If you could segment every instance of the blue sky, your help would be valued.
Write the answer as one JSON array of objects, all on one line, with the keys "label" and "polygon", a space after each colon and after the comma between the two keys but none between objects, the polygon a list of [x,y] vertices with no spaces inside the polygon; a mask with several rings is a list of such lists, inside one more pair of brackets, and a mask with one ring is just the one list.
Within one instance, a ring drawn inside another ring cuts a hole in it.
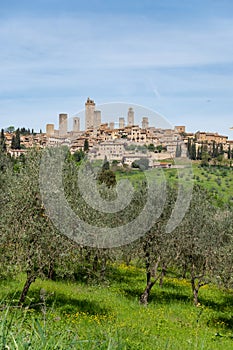
[{"label": "blue sky", "polygon": [[0,88],[0,113],[1,127],[6,127],[10,125],[32,127],[38,130],[51,122],[57,123],[59,113],[66,112],[71,116],[83,108],[87,95],[100,104],[108,102],[126,102],[144,105],[162,114],[174,125],[186,125],[189,131],[203,130],[220,132],[228,135],[233,139],[229,127],[233,125],[233,2],[225,0],[156,1],[158,0],[114,1],[92,0],[88,1],[62,0],[13,1],[1,2],[0,17],[0,70],[2,81]]}]

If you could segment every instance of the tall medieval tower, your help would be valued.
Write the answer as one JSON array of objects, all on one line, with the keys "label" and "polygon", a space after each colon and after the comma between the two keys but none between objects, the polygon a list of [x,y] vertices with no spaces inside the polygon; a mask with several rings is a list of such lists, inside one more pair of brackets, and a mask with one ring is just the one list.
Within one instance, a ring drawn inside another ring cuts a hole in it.
[{"label": "tall medieval tower", "polygon": [[134,111],[132,107],[131,106],[128,110],[128,126],[133,126],[134,124]]},{"label": "tall medieval tower", "polygon": [[94,126],[94,118],[95,104],[94,100],[91,100],[88,96],[88,98],[85,104],[85,130],[87,130],[89,128],[93,128]]},{"label": "tall medieval tower", "polygon": [[148,117],[143,117],[142,122],[142,129],[148,129],[149,125]]},{"label": "tall medieval tower", "polygon": [[101,123],[101,111],[96,111],[95,109],[94,114],[94,118],[93,123],[94,129],[96,129],[100,127]]},{"label": "tall medieval tower", "polygon": [[62,114],[59,114],[59,136],[62,136],[63,137],[67,135],[68,129],[68,115],[64,113],[60,113]]},{"label": "tall medieval tower", "polygon": [[79,132],[80,130],[80,118],[78,117],[74,117],[73,120],[73,132]]},{"label": "tall medieval tower", "polygon": [[125,121],[124,117],[119,117],[119,128],[124,128],[125,126]]}]

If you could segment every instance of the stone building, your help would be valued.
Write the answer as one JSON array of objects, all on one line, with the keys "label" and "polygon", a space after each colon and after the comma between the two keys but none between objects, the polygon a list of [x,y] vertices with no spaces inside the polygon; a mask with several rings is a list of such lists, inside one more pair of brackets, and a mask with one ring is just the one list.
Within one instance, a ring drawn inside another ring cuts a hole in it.
[{"label": "stone building", "polygon": [[68,129],[68,115],[63,113],[62,113],[60,114],[59,115],[59,136],[60,136],[64,137],[63,136],[67,135]]},{"label": "stone building", "polygon": [[101,124],[101,111],[98,110],[97,112],[95,109],[94,114],[93,128],[95,129],[99,128]]},{"label": "stone building", "polygon": [[88,98],[85,104],[85,130],[89,129],[94,127],[94,120],[95,104],[94,100],[91,100],[88,96]]},{"label": "stone building", "polygon": [[[204,142],[210,145],[214,140],[217,144],[222,143],[225,151],[229,146],[229,142],[227,136],[220,135],[217,133],[199,132],[193,133],[187,133],[184,125],[179,125],[172,129],[163,129],[153,126],[149,126],[149,118],[145,116],[142,119],[142,127],[135,125],[134,116],[134,111],[132,107],[128,108],[127,119],[127,125],[126,125],[124,116],[119,117],[119,122],[101,123],[101,111],[94,110],[96,106],[94,100],[88,98],[85,104],[85,130],[80,132],[80,120],[76,116],[73,121],[73,130],[69,132],[67,129],[68,125],[67,114],[59,114],[59,130],[54,130],[54,124],[48,124],[46,128],[47,144],[54,144],[67,143],[70,139],[70,147],[72,153],[83,147],[85,138],[89,141],[90,155],[93,149],[92,156],[99,157],[109,156],[112,159],[120,159],[122,155],[122,148],[121,143],[132,144],[136,144],[142,146],[152,144],[156,147],[162,146],[162,152],[153,154],[152,159],[155,155],[159,160],[163,157],[175,156],[177,144],[182,142],[182,156],[186,156],[188,139],[189,138],[193,139],[196,143],[196,145],[200,145]],[[41,139],[33,141],[43,145],[46,141]],[[32,144],[32,140],[24,140],[25,144],[29,145]]]},{"label": "stone building", "polygon": [[179,133],[181,134],[185,134],[186,130],[186,127],[184,126],[175,126],[175,130]]},{"label": "stone building", "polygon": [[54,124],[47,124],[46,127],[46,135],[49,136],[53,136],[54,134]]},{"label": "stone building", "polygon": [[74,117],[73,120],[73,132],[80,132],[80,118],[78,117]]},{"label": "stone building", "polygon": [[125,127],[125,118],[123,117],[119,117],[119,128],[122,129]]},{"label": "stone building", "polygon": [[196,141],[199,142],[214,142],[214,140],[217,144],[220,143],[227,143],[228,137],[226,136],[220,135],[217,133],[203,132],[199,131],[195,133]]},{"label": "stone building", "polygon": [[114,122],[110,122],[109,124],[109,128],[110,130],[114,130],[115,124]]},{"label": "stone building", "polygon": [[99,144],[94,146],[89,154],[89,158],[92,159],[104,159],[106,156],[109,161],[113,160],[117,160],[121,161],[123,156],[125,152],[125,147],[123,142],[114,142],[104,141],[106,142],[102,142]]},{"label": "stone building", "polygon": [[149,125],[148,117],[143,117],[142,122],[142,129],[148,129]]},{"label": "stone building", "polygon": [[128,110],[128,126],[133,126],[134,124],[134,111],[132,107],[131,106]]}]

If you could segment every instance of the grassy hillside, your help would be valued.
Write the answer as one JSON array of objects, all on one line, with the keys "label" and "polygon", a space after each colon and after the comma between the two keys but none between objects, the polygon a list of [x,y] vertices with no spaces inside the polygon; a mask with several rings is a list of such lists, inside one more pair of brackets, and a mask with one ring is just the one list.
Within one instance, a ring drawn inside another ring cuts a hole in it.
[{"label": "grassy hillside", "polygon": [[144,275],[141,270],[133,266],[111,266],[111,273],[108,281],[103,285],[86,285],[81,283],[37,280],[30,291],[27,300],[28,307],[21,309],[14,307],[21,288],[23,284],[23,276],[19,276],[16,280],[1,282],[0,287],[1,302],[0,321],[0,349],[134,349],[175,349],[225,349],[233,349],[233,314],[232,310],[233,300],[233,293],[220,290],[213,286],[203,287],[200,292],[200,307],[194,307],[192,303],[191,290],[188,281],[176,278],[172,273],[166,278],[163,287],[155,286],[152,292],[149,307],[139,306],[138,297],[145,286]]},{"label": "grassy hillside", "polygon": [[[174,272],[170,271],[165,278],[163,286],[155,285],[152,290],[148,307],[139,306],[139,297],[145,287],[145,271],[134,265],[127,266],[123,264],[119,265],[110,264],[107,269],[106,280],[100,284],[96,282],[85,283],[80,274],[72,274],[76,280],[62,280],[54,281],[37,279],[30,289],[24,307],[18,307],[17,302],[25,280],[25,275],[18,275],[13,278],[0,281],[0,349],[29,349],[33,350],[46,349],[134,349],[159,349],[188,349],[233,349],[233,291],[227,291],[212,285],[207,285],[200,289],[199,297],[200,303],[197,308],[193,306],[191,287],[189,281],[178,277]],[[233,196],[232,179],[232,169],[221,167],[202,168],[193,164],[194,181],[208,190],[217,205],[231,204]],[[161,181],[161,173],[169,183],[176,184],[178,179],[176,169],[156,169],[147,173]],[[122,170],[117,171],[117,178],[129,178],[133,184],[139,183],[146,177],[143,172],[136,170]],[[181,180],[184,185],[190,181],[190,169],[182,173]],[[48,255],[42,255],[42,261]]]},{"label": "grassy hillside", "polygon": [[[195,183],[198,184],[208,190],[216,204],[221,206],[222,205],[227,204],[231,206],[233,205],[233,172],[232,168],[223,166],[218,166],[202,167],[197,163],[193,163],[192,168],[193,178]],[[132,170],[126,171],[117,171],[117,179],[126,178],[135,183],[142,181],[145,177],[143,172],[136,169]],[[149,170],[156,179],[157,172],[163,173],[167,181],[173,184],[177,182],[178,178],[177,169],[157,169]],[[190,180],[190,170],[187,170],[187,172],[180,180],[184,183]]]},{"label": "grassy hillside", "polygon": [[212,194],[214,199],[220,204],[226,203],[232,205],[233,203],[233,173],[232,168],[226,167],[211,166],[209,167],[201,167],[194,165],[193,168],[195,181],[208,190]]}]

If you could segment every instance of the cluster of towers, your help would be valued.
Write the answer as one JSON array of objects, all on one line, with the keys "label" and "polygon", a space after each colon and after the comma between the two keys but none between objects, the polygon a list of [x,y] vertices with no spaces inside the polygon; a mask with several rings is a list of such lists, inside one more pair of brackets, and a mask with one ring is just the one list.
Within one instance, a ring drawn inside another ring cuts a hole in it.
[{"label": "cluster of towers", "polygon": [[[62,114],[59,114],[59,130],[55,130],[54,125],[55,124],[47,124],[46,127],[46,134],[49,136],[58,136],[63,137],[67,136],[68,132],[68,115],[64,113],[60,113]],[[80,118],[78,117],[73,117],[73,128],[71,133],[76,133],[80,132]]]},{"label": "cluster of towers", "polygon": [[[54,124],[46,124],[46,134],[49,136],[55,136],[64,137],[71,133],[75,134],[80,132],[80,117],[73,117],[73,127],[71,132],[68,132],[68,115],[63,113],[59,114],[59,130],[54,130]],[[101,111],[95,109],[96,106],[94,100],[88,98],[85,104],[85,130],[92,129],[96,130],[100,127],[101,123]],[[128,108],[127,125],[126,125],[124,117],[119,117],[119,125],[117,128],[123,129],[127,126],[134,126],[134,111],[132,107]],[[148,118],[143,116],[142,123],[142,129],[146,129],[149,127]],[[109,122],[109,129],[115,129],[115,122]]]},{"label": "cluster of towers", "polygon": [[101,111],[95,110],[95,102],[89,98],[88,98],[85,104],[85,130],[92,128],[97,129],[101,124]]},{"label": "cluster of towers", "polygon": [[[85,104],[85,130],[90,129],[97,129],[101,124],[101,111],[97,110],[95,110],[95,102],[89,98],[88,98]],[[134,111],[132,107],[131,106],[128,110],[127,122],[127,126],[131,126],[135,125],[134,122]],[[126,126],[125,119],[124,117],[119,117],[119,126],[118,128],[122,129]],[[142,124],[142,128],[145,129],[149,127],[148,117],[143,117]],[[115,128],[115,122],[111,122],[110,121],[109,126],[110,130]]]}]

